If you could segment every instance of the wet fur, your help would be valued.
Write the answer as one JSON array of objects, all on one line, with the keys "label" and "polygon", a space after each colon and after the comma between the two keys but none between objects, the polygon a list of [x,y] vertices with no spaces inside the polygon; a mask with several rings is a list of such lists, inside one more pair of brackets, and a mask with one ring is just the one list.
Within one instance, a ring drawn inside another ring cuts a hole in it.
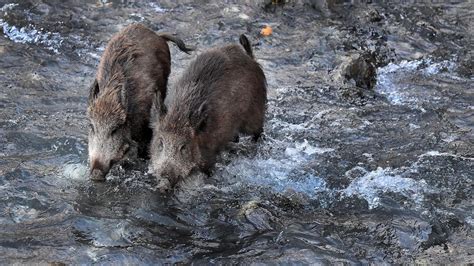
[{"label": "wet fur", "polygon": [[[257,140],[263,131],[264,115],[266,107],[266,81],[264,73],[258,63],[252,58],[253,54],[247,39],[241,36],[241,42],[244,49],[239,45],[229,45],[224,47],[212,49],[198,56],[190,65],[179,80],[169,91],[166,108],[158,95],[153,113],[161,113],[161,115],[154,115],[154,129],[157,136],[165,132],[190,139],[193,147],[192,156],[193,163],[202,171],[208,172],[215,162],[216,154],[241,133],[251,135]],[[152,164],[157,164],[157,156],[153,141],[151,148],[152,156]],[[159,169],[164,166],[155,165],[151,168]]]},{"label": "wet fur", "polygon": [[164,100],[169,75],[171,58],[167,41],[170,40],[178,43],[178,47],[186,52],[190,51],[181,40],[166,34],[160,35],[140,24],[135,24],[125,28],[111,38],[101,58],[95,79],[90,89],[89,98],[88,116],[97,127],[107,127],[111,125],[125,127],[129,134],[141,157],[146,157],[148,153],[148,148],[152,135],[149,125],[150,110],[154,96],[159,90]]}]

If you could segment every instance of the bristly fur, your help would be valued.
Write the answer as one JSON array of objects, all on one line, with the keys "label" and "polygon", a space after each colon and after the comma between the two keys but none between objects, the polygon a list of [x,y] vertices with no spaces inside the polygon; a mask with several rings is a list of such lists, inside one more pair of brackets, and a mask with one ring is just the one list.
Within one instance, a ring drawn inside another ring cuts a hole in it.
[{"label": "bristly fur", "polygon": [[116,36],[110,43],[108,49],[104,54],[102,66],[99,70],[97,83],[99,90],[97,95],[92,95],[93,99],[90,99],[90,105],[88,109],[90,113],[90,118],[98,122],[107,123],[113,122],[121,124],[125,123],[127,116],[128,104],[126,100],[128,97],[127,87],[133,86],[130,76],[130,66],[132,66],[135,58],[143,54],[133,43],[124,36]]},{"label": "bristly fur", "polygon": [[[201,116],[205,116],[205,112],[213,103],[209,100],[215,98],[211,95],[216,93],[218,89],[216,81],[222,77],[229,69],[215,67],[225,65],[225,58],[216,54],[212,54],[208,56],[200,58],[199,64],[191,64],[187,71],[188,75],[176,84],[177,89],[172,91],[170,96],[171,100],[169,104],[163,125],[168,125],[178,128],[188,126],[195,126],[191,121],[195,122],[199,120]],[[202,102],[196,101],[196,99],[207,99]],[[179,101],[173,100],[174,99],[179,99]],[[207,105],[207,108],[203,107]]]},{"label": "bristly fur", "polygon": [[198,56],[189,66],[178,81],[171,87],[165,100],[165,108],[159,94],[156,98],[153,118],[153,139],[150,148],[151,159],[150,171],[159,178],[168,178],[169,183],[174,184],[179,180],[190,175],[197,170],[208,174],[215,163],[216,156],[228,143],[238,137],[240,133],[253,136],[254,141],[258,139],[263,131],[263,127],[266,102],[266,81],[265,76],[259,64],[252,58],[250,44],[244,35],[243,45],[231,45],[212,49]]},{"label": "bristly fur", "polygon": [[[166,94],[168,77],[170,72],[170,53],[167,41],[170,40],[178,43],[179,48],[186,49],[184,43],[179,39],[174,37],[168,38],[159,35],[141,24],[134,24],[126,27],[111,38],[101,58],[95,79],[90,89],[88,115],[91,121],[91,129],[89,133],[89,159],[92,167],[91,171],[97,179],[102,179],[113,164],[122,160],[128,155],[131,159],[135,156],[147,157],[148,146],[151,140],[152,132],[149,126],[152,100],[158,90],[164,99]],[[102,166],[95,169],[96,166]]]},{"label": "bristly fur", "polygon": [[[117,36],[110,46],[108,51],[104,54],[104,58],[101,69],[99,69],[98,77],[99,93],[98,97],[101,97],[101,94],[104,94],[106,89],[113,90],[122,90],[123,87],[133,86],[133,80],[130,76],[130,69],[134,63],[134,59],[144,54],[144,52],[139,50],[138,47],[124,36]],[[122,107],[127,108],[127,105]]]},{"label": "bristly fur", "polygon": [[90,119],[102,124],[107,123],[113,122],[119,124],[125,123],[127,116],[126,110],[119,100],[120,94],[121,93],[120,84],[114,89],[110,89],[105,91],[100,94],[100,97],[96,98],[93,103],[88,109],[88,114]]}]

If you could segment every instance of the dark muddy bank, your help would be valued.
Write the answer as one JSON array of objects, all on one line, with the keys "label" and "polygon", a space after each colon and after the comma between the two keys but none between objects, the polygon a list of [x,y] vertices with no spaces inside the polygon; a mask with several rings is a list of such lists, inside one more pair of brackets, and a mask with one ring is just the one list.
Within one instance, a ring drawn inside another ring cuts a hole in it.
[{"label": "dark muddy bank", "polygon": [[[186,262],[218,263],[238,261],[248,262],[359,263],[377,262],[396,263],[468,263],[473,261],[473,218],[472,189],[474,157],[472,47],[474,7],[470,2],[445,5],[392,5],[309,2],[292,2],[276,6],[250,2],[195,4],[191,2],[164,1],[159,4],[149,1],[0,1],[0,21],[3,31],[0,42],[0,262],[129,263]],[[146,175],[146,161],[131,169],[115,168],[106,184],[94,184],[87,180],[87,123],[85,114],[88,89],[100,56],[109,37],[125,25],[139,21],[158,31],[175,32],[199,51],[189,56],[172,47],[172,81],[197,54],[211,46],[237,42],[239,34],[245,33],[254,44],[255,55],[267,75],[269,94],[265,139],[256,145],[244,139],[224,153],[211,178],[192,181],[172,195],[163,195],[156,191],[156,183]],[[264,38],[258,35],[263,25],[271,25],[274,34]]]}]

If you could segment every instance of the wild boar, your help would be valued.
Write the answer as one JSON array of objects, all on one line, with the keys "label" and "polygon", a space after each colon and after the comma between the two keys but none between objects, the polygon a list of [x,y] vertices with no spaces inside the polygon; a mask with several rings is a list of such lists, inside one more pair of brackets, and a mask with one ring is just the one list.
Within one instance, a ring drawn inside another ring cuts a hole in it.
[{"label": "wild boar", "polygon": [[101,58],[93,85],[90,88],[87,114],[90,121],[90,128],[88,138],[88,145],[91,179],[103,182],[112,165],[127,158],[133,159],[137,156],[147,156],[152,135],[152,131],[149,126],[150,120],[150,110],[154,97],[157,92],[165,98],[168,78],[170,71],[170,53],[167,41],[173,41],[180,50],[189,53],[190,49],[179,39],[167,34],[158,34],[140,24],[135,24],[126,27],[111,38]]},{"label": "wild boar", "polygon": [[264,119],[266,107],[266,78],[260,66],[254,59],[251,46],[247,38],[241,34],[240,39],[240,45],[231,45],[212,49],[198,56],[174,85],[170,88],[165,101],[159,91],[155,98],[152,109],[152,120],[153,136],[150,153],[151,160],[149,168],[150,173],[160,178],[166,177],[173,187],[180,179],[188,176],[195,171],[208,173],[215,163],[216,155],[225,147],[227,143],[235,139],[241,133],[253,136],[253,140],[258,140],[263,131]]}]

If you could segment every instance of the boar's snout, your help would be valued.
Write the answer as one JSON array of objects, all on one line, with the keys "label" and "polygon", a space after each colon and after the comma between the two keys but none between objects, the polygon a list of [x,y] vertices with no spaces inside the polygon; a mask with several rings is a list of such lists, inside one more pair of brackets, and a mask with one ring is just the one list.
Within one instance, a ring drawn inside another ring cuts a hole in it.
[{"label": "boar's snout", "polygon": [[164,167],[158,170],[158,174],[162,177],[166,178],[170,180],[173,179],[178,178],[179,173],[178,175],[174,170],[173,167],[167,166],[169,167]]},{"label": "boar's snout", "polygon": [[91,180],[96,181],[101,181],[99,182],[105,181],[105,176],[106,174],[102,171],[98,169],[93,169],[91,172],[91,177],[90,175]]},{"label": "boar's snout", "polygon": [[91,180],[96,181],[105,181],[105,177],[108,172],[109,168],[109,166],[102,163],[98,160],[97,159],[93,159],[92,161],[91,159],[91,169],[90,176]]},{"label": "boar's snout", "polygon": [[195,172],[199,172],[198,168],[189,168],[184,169],[184,167],[180,167],[176,165],[166,165],[168,166],[161,167],[154,172],[155,175],[166,179],[170,182],[171,185],[175,185],[180,180],[189,176],[193,173]]}]

